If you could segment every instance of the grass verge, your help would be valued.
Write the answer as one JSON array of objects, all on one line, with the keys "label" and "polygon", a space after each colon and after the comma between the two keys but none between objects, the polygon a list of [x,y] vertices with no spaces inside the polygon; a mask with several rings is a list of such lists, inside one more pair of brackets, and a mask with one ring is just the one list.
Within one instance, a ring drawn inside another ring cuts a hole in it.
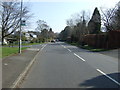
[{"label": "grass verge", "polygon": [[96,48],[91,47],[87,45],[82,46],[77,43],[67,43],[78,47],[79,47],[83,49],[86,49],[93,52],[99,52],[104,51],[108,51],[109,49]]},{"label": "grass verge", "polygon": [[83,45],[85,46],[80,46],[81,48],[86,49],[93,52],[99,52],[104,51],[108,51],[109,49],[96,48],[88,46],[89,45]]},{"label": "grass verge", "polygon": [[24,46],[31,45],[38,45],[43,43],[23,43],[22,45]]},{"label": "grass verge", "polygon": [[[2,53],[0,56],[0,58],[5,58],[3,57],[9,56],[13,54],[17,54],[18,52],[18,47],[1,47],[2,51],[1,53]],[[28,48],[29,47],[22,47],[22,50],[24,50]]]},{"label": "grass verge", "polygon": [[77,43],[68,43],[67,41],[67,43],[75,46],[79,46],[79,44]]},{"label": "grass verge", "polygon": [[[44,44],[42,43],[22,43],[22,47],[23,46],[35,45]],[[6,46],[18,46],[18,44],[11,44],[9,45],[3,45]]]}]

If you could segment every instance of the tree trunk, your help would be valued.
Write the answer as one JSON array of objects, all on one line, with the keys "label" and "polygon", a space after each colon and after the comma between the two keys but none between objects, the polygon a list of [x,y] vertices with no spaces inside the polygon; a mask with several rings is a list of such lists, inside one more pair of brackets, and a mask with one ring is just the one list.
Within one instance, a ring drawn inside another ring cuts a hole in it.
[{"label": "tree trunk", "polygon": [[4,37],[2,37],[2,47],[4,44]]}]

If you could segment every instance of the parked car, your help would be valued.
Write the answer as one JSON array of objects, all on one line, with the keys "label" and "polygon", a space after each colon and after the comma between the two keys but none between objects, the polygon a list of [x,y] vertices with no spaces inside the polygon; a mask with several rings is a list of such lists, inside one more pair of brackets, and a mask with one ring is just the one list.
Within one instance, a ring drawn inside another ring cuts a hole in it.
[{"label": "parked car", "polygon": [[55,40],[51,40],[51,42],[55,43]]}]

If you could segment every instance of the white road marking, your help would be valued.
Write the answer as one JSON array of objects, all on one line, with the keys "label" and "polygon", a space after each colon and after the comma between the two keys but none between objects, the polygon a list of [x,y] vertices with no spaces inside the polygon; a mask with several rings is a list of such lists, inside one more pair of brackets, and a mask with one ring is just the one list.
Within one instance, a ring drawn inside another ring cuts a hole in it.
[{"label": "white road marking", "polygon": [[43,46],[40,51],[42,51],[45,47],[47,44]]},{"label": "white road marking", "polygon": [[120,83],[115,80],[109,76],[99,69],[96,69],[97,71],[101,73],[114,82],[120,86]]},{"label": "white road marking", "polygon": [[65,48],[67,48],[63,45],[60,45]]},{"label": "white road marking", "polygon": [[9,64],[5,63],[3,64],[6,66]]},{"label": "white road marking", "polygon": [[64,48],[66,48],[65,45]]},{"label": "white road marking", "polygon": [[73,52],[69,49],[68,50],[69,52]]},{"label": "white road marking", "polygon": [[35,48],[28,48],[27,50],[39,51],[39,49]]},{"label": "white road marking", "polygon": [[78,57],[80,59],[85,62],[85,59],[84,59],[75,53],[73,54]]}]

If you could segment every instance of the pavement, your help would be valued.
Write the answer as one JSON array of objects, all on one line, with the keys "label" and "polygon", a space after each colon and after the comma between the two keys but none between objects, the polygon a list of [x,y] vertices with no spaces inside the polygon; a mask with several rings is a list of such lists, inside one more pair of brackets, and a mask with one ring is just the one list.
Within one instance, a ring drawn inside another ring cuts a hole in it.
[{"label": "pavement", "polygon": [[2,65],[2,59],[0,57],[0,90],[2,89],[2,67],[1,69]]},{"label": "pavement", "polygon": [[120,49],[115,49],[107,51],[98,52],[104,55],[110,56],[115,58],[120,59],[119,57],[120,55]]},{"label": "pavement", "polygon": [[28,74],[24,80],[20,87],[23,88],[119,88],[120,86],[120,80],[119,75],[120,77],[120,73],[118,70],[118,62],[117,58],[116,58],[102,54],[88,51],[65,43],[59,42],[60,43],[55,43],[47,44],[38,55],[36,58],[36,62],[33,65]]},{"label": "pavement", "polygon": [[15,81],[25,69],[29,64],[30,63],[33,58],[34,60],[35,55],[37,54],[39,50],[42,46],[43,45],[34,45],[29,48],[21,52],[23,53],[19,54],[16,54],[9,57],[3,59],[2,62],[2,88],[10,88],[13,84]]}]

